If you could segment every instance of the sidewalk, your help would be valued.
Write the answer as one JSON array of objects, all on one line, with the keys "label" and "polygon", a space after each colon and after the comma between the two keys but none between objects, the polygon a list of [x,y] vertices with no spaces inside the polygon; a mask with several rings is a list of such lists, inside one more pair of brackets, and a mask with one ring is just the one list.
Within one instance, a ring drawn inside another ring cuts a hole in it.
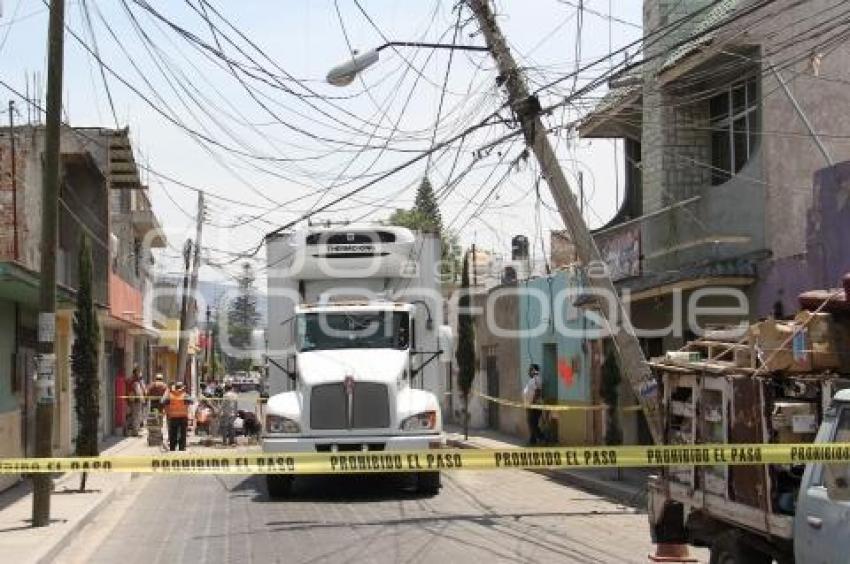
[{"label": "sidewalk", "polygon": [[[54,480],[55,487],[51,500],[51,523],[48,527],[31,528],[32,497],[30,481],[26,480],[0,494],[0,546],[4,562],[13,562],[17,564],[38,564],[52,562],[78,532],[115,498],[117,493],[131,484],[137,475],[126,473],[102,474],[89,474],[86,485],[87,492],[79,492],[80,473],[67,473]],[[166,453],[159,445],[148,447],[145,430],[140,437],[114,437],[100,453],[105,456],[161,455]],[[190,435],[187,453],[206,453],[228,450],[238,451],[255,449],[258,447],[241,444],[235,449],[229,449],[219,444],[208,447],[200,445],[197,437]]]},{"label": "sidewalk", "polygon": [[[647,502],[647,482],[652,470],[648,468],[600,468],[596,469],[568,470],[564,469],[529,470],[546,476],[555,481],[578,488],[589,493],[605,497],[625,505],[644,510]],[[457,448],[481,448],[492,449],[525,447],[527,443],[519,438],[486,429],[470,429],[469,439],[465,440],[461,426],[447,425],[445,429],[448,445]]]}]

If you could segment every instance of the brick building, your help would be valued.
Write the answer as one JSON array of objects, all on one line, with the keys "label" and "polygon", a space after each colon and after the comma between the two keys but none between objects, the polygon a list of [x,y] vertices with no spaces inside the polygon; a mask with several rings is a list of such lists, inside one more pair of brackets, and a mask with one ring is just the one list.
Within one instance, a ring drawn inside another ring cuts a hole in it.
[{"label": "brick building", "polygon": [[[151,261],[150,248],[163,245],[163,237],[150,233],[160,228],[148,216],[136,222],[135,210],[116,209],[117,193],[131,189],[137,206],[149,205],[132,162],[127,131],[62,128],[61,134],[61,182],[58,214],[56,350],[57,362],[53,440],[56,455],[72,453],[76,426],[73,401],[73,385],[69,357],[73,341],[72,321],[78,282],[78,255],[83,234],[89,239],[93,257],[93,286],[95,303],[100,310],[103,341],[101,373],[101,433],[111,434],[120,422],[116,408],[116,371],[110,362],[117,324],[132,325],[132,332],[119,325],[118,330],[125,332],[122,343],[131,342],[136,333],[153,340],[157,334],[145,314],[143,304]],[[35,424],[35,398],[34,380],[39,286],[42,194],[42,155],[44,148],[44,127],[28,125],[0,132],[0,457],[33,455]],[[134,227],[137,238],[146,240],[151,244],[137,252],[120,246],[127,236],[121,231],[122,220]],[[126,259],[139,260],[139,278],[134,278],[123,266]],[[135,191],[128,184],[127,168],[136,181]],[[135,351],[127,360],[133,363],[144,358]],[[2,478],[0,488],[9,484],[9,479]]]}]

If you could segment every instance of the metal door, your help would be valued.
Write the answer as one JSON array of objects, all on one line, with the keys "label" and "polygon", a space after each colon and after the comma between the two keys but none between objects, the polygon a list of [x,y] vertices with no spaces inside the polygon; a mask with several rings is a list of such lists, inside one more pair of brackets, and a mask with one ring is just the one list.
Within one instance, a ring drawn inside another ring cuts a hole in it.
[{"label": "metal door", "polygon": [[[487,394],[493,397],[500,397],[499,393],[499,374],[497,362],[497,356],[491,354],[486,357]],[[488,427],[495,430],[499,430],[499,405],[492,401],[488,403]]]},{"label": "metal door", "polygon": [[557,374],[558,354],[557,343],[544,343],[543,348],[542,378],[543,388],[543,400],[556,401],[558,397],[558,378]]}]

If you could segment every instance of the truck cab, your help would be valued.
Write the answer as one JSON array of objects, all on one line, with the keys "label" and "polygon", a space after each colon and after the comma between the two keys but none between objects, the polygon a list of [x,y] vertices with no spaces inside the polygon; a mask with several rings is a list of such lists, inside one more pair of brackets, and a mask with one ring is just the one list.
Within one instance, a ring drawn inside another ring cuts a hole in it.
[{"label": "truck cab", "polygon": [[[318,226],[301,233],[288,233],[266,238],[269,264],[269,360],[271,396],[265,406],[263,452],[362,452],[442,448],[443,444],[440,386],[446,381],[445,357],[452,344],[441,339],[442,301],[438,283],[439,238],[397,227],[367,225]],[[267,475],[268,492],[274,497],[288,496],[293,484],[292,476]],[[416,473],[416,488],[423,493],[436,493],[440,487],[439,472]]]},{"label": "truck cab", "polygon": [[[847,562],[850,558],[850,463],[838,464],[808,464],[805,470],[797,504],[794,523],[794,547],[795,561],[799,564],[813,564]],[[850,443],[850,389],[837,392],[831,407],[826,412],[815,442],[821,444]]]},{"label": "truck cab", "polygon": [[442,446],[442,425],[440,407],[433,393],[412,387],[415,344],[409,326],[413,305],[390,303],[301,306],[296,309],[297,352],[291,364],[296,389],[270,397],[266,409],[266,436],[263,449],[269,452],[311,452],[427,449]]}]

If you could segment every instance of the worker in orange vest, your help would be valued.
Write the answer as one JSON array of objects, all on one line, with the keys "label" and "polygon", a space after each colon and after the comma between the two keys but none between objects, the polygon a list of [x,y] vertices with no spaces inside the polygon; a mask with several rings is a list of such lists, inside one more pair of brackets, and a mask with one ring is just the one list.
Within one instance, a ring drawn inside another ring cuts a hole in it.
[{"label": "worker in orange vest", "polygon": [[168,422],[168,438],[170,451],[175,451],[177,446],[181,452],[186,450],[187,432],[188,427],[189,409],[190,405],[194,402],[193,398],[186,393],[185,386],[182,382],[178,382],[174,385],[172,390],[164,394],[160,403],[164,407]]}]

